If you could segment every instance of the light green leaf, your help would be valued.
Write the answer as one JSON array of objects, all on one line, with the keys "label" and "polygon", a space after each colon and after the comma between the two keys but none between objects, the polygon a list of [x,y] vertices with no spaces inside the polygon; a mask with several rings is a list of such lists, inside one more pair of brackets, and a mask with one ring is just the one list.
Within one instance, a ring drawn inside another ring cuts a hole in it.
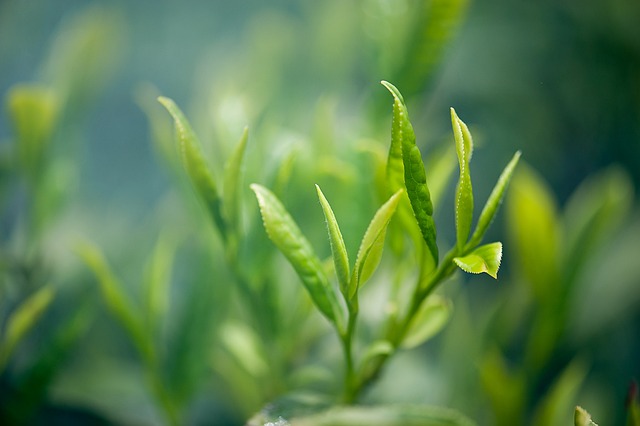
[{"label": "light green leaf", "polygon": [[349,299],[353,296],[362,285],[364,285],[375,271],[381,259],[387,227],[394,213],[404,191],[400,189],[384,204],[377,211],[369,225],[364,235],[359,248],[349,290]]},{"label": "light green leaf", "polygon": [[8,319],[5,333],[1,342],[0,351],[0,372],[2,370],[17,345],[35,325],[51,303],[54,296],[54,289],[50,286],[45,286],[33,294],[18,306]]},{"label": "light green leaf", "polygon": [[450,108],[452,125],[456,146],[456,152],[458,157],[460,173],[456,191],[455,210],[456,226],[457,246],[461,251],[464,247],[470,232],[474,209],[473,194],[469,166],[473,151],[473,143],[471,135],[466,125],[457,115],[454,109]]},{"label": "light green leaf", "polygon": [[453,260],[463,271],[476,274],[485,273],[496,279],[500,265],[502,256],[502,243],[498,242],[495,242],[478,247],[469,254],[461,257],[456,257]]},{"label": "light green leaf", "polygon": [[227,233],[226,223],[223,216],[222,209],[222,200],[212,175],[201,152],[200,143],[183,113],[171,99],[164,97],[159,97],[158,100],[168,111],[174,119],[179,149],[182,155],[183,165],[192,184],[197,193],[205,204],[215,223],[223,239],[226,239]]},{"label": "light green leaf", "polygon": [[98,248],[88,243],[82,243],[77,248],[77,252],[86,265],[93,273],[98,281],[104,302],[111,313],[126,331],[143,356],[148,355],[151,350],[149,346],[149,342],[140,318],[136,313],[138,311],[123,290],[123,286],[113,273],[102,254]]},{"label": "light green leaf", "polygon": [[317,192],[323,211],[325,218],[331,245],[334,265],[336,273],[342,294],[348,299],[348,294],[350,273],[349,260],[345,244],[338,224],[332,209],[329,203],[318,185],[316,185]]},{"label": "light green leaf", "polygon": [[504,169],[486,202],[481,213],[476,227],[467,247],[474,247],[480,243],[490,225],[494,218],[501,203],[521,154],[518,150]]},{"label": "light green leaf", "polygon": [[[413,211],[424,240],[436,265],[438,261],[438,250],[436,242],[436,230],[433,218],[433,208],[427,183],[424,165],[419,148],[416,146],[415,135],[409,119],[407,110],[401,95],[395,86],[383,80],[382,84],[390,91],[394,98],[393,115],[393,121],[398,124],[392,125],[392,140],[396,140],[394,148],[397,152],[397,141],[400,141],[402,148],[402,156],[404,172],[404,182]],[[394,173],[397,173],[397,164]]]},{"label": "light green leaf", "polygon": [[439,296],[432,296],[422,303],[422,305],[417,313],[412,320],[405,337],[402,342],[401,346],[406,349],[414,348],[422,344],[442,330],[449,320],[453,309],[451,302],[449,300]]},{"label": "light green leaf", "polygon": [[361,360],[361,364],[362,368],[366,368],[366,366],[370,361],[375,359],[381,356],[389,356],[394,353],[395,348],[390,341],[386,340],[377,340],[370,344],[365,350]]},{"label": "light green leaf", "polygon": [[233,356],[238,363],[249,373],[255,377],[263,377],[269,370],[269,366],[265,358],[264,351],[258,337],[252,329],[241,323],[225,323],[220,328],[220,338],[225,347]]},{"label": "light green leaf", "polygon": [[60,103],[58,97],[54,91],[46,86],[31,84],[21,84],[12,87],[7,96],[7,106],[15,134],[17,146],[18,161],[29,179],[35,180],[41,175],[47,149],[54,132],[60,108]]},{"label": "light green leaf", "polygon": [[238,225],[239,223],[240,199],[240,185],[242,166],[248,138],[248,128],[245,127],[240,140],[232,154],[225,163],[223,181],[223,204],[226,222],[236,235],[239,233]]},{"label": "light green leaf", "polygon": [[265,229],[270,239],[288,260],[301,279],[314,303],[323,314],[336,325],[339,331],[345,330],[346,322],[346,313],[343,306],[339,301],[340,295],[330,283],[323,270],[322,264],[315,254],[309,243],[283,205],[273,193],[261,185],[252,184],[251,189],[255,192],[262,216]]},{"label": "light green leaf", "polygon": [[524,424],[525,405],[527,400],[527,386],[526,377],[522,369],[515,372],[510,369],[504,357],[497,348],[492,348],[487,351],[480,365],[480,375],[481,383],[488,397],[495,419],[495,426],[510,426],[514,424]]},{"label": "light green leaf", "polygon": [[586,410],[579,406],[576,406],[574,416],[574,426],[599,426],[594,422],[593,422],[590,414]]}]

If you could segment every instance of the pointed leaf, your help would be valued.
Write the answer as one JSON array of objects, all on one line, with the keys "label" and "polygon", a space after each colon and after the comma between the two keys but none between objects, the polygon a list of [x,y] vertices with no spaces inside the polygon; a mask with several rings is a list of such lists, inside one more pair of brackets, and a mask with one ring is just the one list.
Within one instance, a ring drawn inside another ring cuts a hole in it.
[{"label": "pointed leaf", "polygon": [[159,322],[167,311],[169,306],[169,286],[174,258],[174,245],[169,242],[169,238],[163,234],[158,239],[153,252],[146,266],[145,293],[145,312],[149,325],[153,326]]},{"label": "pointed leaf", "polygon": [[590,414],[586,410],[579,406],[575,407],[574,420],[574,426],[597,426],[596,422],[593,422]]},{"label": "pointed leaf", "polygon": [[[438,250],[436,242],[436,230],[433,218],[433,208],[427,183],[424,165],[419,148],[416,146],[415,135],[409,119],[407,110],[401,95],[395,86],[383,80],[382,84],[390,91],[394,98],[393,115],[393,121],[398,124],[392,126],[392,138],[401,141],[404,173],[404,182],[411,205],[422,235],[436,265],[438,261]],[[397,142],[393,149],[397,151]]]},{"label": "pointed leaf", "polygon": [[449,300],[438,296],[432,296],[424,301],[420,309],[411,322],[407,333],[402,342],[401,346],[406,349],[410,349],[419,346],[438,333],[448,322],[452,312],[452,305]]},{"label": "pointed leaf", "polygon": [[96,247],[88,243],[83,243],[77,249],[79,255],[86,265],[93,273],[98,281],[104,302],[111,313],[126,331],[142,355],[147,355],[150,350],[149,343],[140,319],[136,314],[137,311],[131,301],[124,292],[122,283],[116,278],[102,254]]},{"label": "pointed leaf", "polygon": [[456,152],[458,157],[460,173],[456,191],[455,208],[457,247],[462,251],[470,233],[474,207],[472,187],[469,166],[473,150],[473,143],[471,135],[466,125],[457,115],[454,109],[451,108],[451,117],[454,136],[456,144]]},{"label": "pointed leaf", "polygon": [[345,244],[337,221],[329,203],[318,185],[316,185],[317,192],[323,211],[325,218],[330,241],[334,265],[336,273],[342,294],[348,298],[348,293],[350,273],[349,260]]},{"label": "pointed leaf", "polygon": [[478,247],[468,255],[454,258],[453,261],[465,272],[477,274],[486,273],[496,279],[500,265],[502,256],[502,243],[498,242],[495,242]]},{"label": "pointed leaf", "polygon": [[253,183],[250,188],[255,192],[262,216],[265,229],[270,239],[288,260],[301,279],[313,301],[320,311],[342,331],[346,324],[346,314],[339,300],[339,295],[327,278],[323,270],[322,264],[315,254],[309,243],[300,230],[295,222],[275,195],[263,186]]},{"label": "pointed leaf", "polygon": [[504,169],[486,202],[481,213],[476,227],[467,247],[474,247],[481,242],[481,241],[494,218],[501,203],[521,154],[518,150]]},{"label": "pointed leaf", "polygon": [[222,201],[219,192],[212,175],[201,152],[201,146],[199,141],[183,113],[171,99],[164,97],[159,97],[158,100],[168,111],[174,119],[179,149],[182,155],[183,164],[190,180],[195,190],[204,203],[210,214],[223,239],[226,239],[226,224],[222,212]]},{"label": "pointed leaf", "polygon": [[36,324],[40,318],[52,301],[54,296],[54,289],[50,286],[45,286],[40,289],[22,302],[10,316],[7,321],[6,331],[1,342],[0,351],[0,371],[1,371],[17,345]]},{"label": "pointed leaf", "polygon": [[356,260],[349,290],[349,299],[356,293],[357,289],[363,285],[371,276],[375,271],[381,259],[387,227],[394,213],[404,191],[400,189],[383,205],[379,208],[369,225],[362,239]]},{"label": "pointed leaf", "polygon": [[248,136],[248,128],[245,127],[241,138],[232,154],[225,164],[223,180],[223,204],[226,222],[232,231],[238,234],[239,231],[238,226],[239,222],[240,186],[242,167]]}]

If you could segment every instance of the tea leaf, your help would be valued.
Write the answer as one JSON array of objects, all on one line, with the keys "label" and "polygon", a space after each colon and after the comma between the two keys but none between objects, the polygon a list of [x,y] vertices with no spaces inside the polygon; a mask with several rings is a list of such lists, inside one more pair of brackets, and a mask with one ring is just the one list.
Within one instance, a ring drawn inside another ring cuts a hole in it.
[{"label": "tea leaf", "polygon": [[226,239],[227,229],[222,210],[222,201],[217,187],[210,171],[201,152],[200,143],[183,113],[171,99],[164,97],[159,97],[158,100],[170,113],[174,120],[179,147],[186,172],[194,188],[205,204],[215,223],[223,239]]},{"label": "tea leaf", "polygon": [[245,127],[240,140],[232,154],[225,164],[223,180],[223,204],[226,222],[233,231],[237,234],[239,231],[238,227],[239,219],[240,190],[241,170],[248,137],[248,128]]},{"label": "tea leaf", "polygon": [[474,209],[473,194],[469,166],[473,151],[473,143],[471,135],[466,125],[457,115],[454,109],[450,108],[453,131],[456,143],[456,152],[458,157],[460,173],[458,184],[456,189],[455,208],[457,247],[461,250],[463,249],[470,232]]},{"label": "tea leaf", "polygon": [[599,426],[594,422],[592,421],[591,416],[586,410],[579,406],[575,407],[574,420],[574,426]]},{"label": "tea leaf", "polygon": [[570,423],[570,411],[577,393],[585,378],[587,373],[587,366],[580,360],[574,360],[569,364],[552,385],[550,389],[543,398],[534,415],[532,424],[542,426],[547,425],[566,424]]},{"label": "tea leaf", "polygon": [[143,355],[149,351],[148,342],[143,326],[140,319],[136,314],[136,310],[131,302],[123,291],[123,286],[113,273],[102,254],[96,247],[87,243],[83,243],[77,249],[78,253],[85,264],[93,273],[98,281],[105,304],[111,313],[121,324]]},{"label": "tea leaf", "polygon": [[450,301],[439,296],[433,296],[424,301],[420,309],[412,320],[407,333],[402,342],[402,347],[406,349],[414,348],[422,344],[432,337],[436,335],[448,322],[452,312],[452,305]]},{"label": "tea leaf", "polygon": [[169,302],[169,284],[174,258],[174,247],[169,241],[167,236],[163,234],[159,237],[152,254],[147,264],[145,287],[146,292],[145,297],[145,309],[146,317],[150,325],[154,324],[163,317],[168,308]]},{"label": "tea leaf", "polygon": [[469,254],[461,257],[456,257],[453,260],[463,271],[476,274],[485,273],[496,279],[500,265],[502,256],[502,243],[498,242],[495,242],[478,247]]},{"label": "tea leaf", "polygon": [[524,422],[522,416],[525,411],[525,407],[527,391],[526,378],[523,371],[513,372],[508,366],[504,357],[497,348],[492,348],[485,354],[480,366],[480,377],[482,385],[490,401],[495,418],[495,425],[505,425],[520,424]]},{"label": "tea leaf", "polygon": [[226,323],[221,326],[220,333],[220,337],[222,342],[226,348],[243,368],[254,377],[263,377],[269,370],[269,366],[264,356],[261,344],[258,337],[252,329],[241,323]]},{"label": "tea leaf", "polygon": [[397,124],[392,126],[392,145],[395,138],[397,140],[393,150],[397,150],[397,141],[400,141],[402,148],[402,156],[404,171],[404,182],[413,211],[424,240],[436,264],[438,260],[438,250],[436,242],[436,230],[433,218],[433,208],[426,180],[426,175],[420,151],[416,145],[414,132],[408,116],[407,110],[401,95],[395,86],[383,80],[382,84],[390,91],[394,98],[393,119]]},{"label": "tea leaf", "polygon": [[371,276],[375,271],[381,259],[387,227],[394,213],[404,191],[400,189],[383,205],[379,208],[369,225],[362,239],[356,260],[349,290],[349,300],[356,292]]},{"label": "tea leaf", "polygon": [[277,197],[267,189],[257,184],[252,184],[251,189],[255,192],[263,220],[265,229],[270,239],[288,260],[301,279],[313,301],[320,311],[342,331],[346,324],[346,314],[339,300],[338,294],[325,275],[320,261],[315,254],[309,243]]},{"label": "tea leaf", "polygon": [[473,234],[467,246],[474,247],[480,243],[486,232],[493,220],[501,203],[521,154],[518,150],[504,169],[486,202],[484,206]]},{"label": "tea leaf", "polygon": [[9,317],[7,321],[6,331],[1,342],[0,351],[0,370],[1,372],[16,346],[35,325],[51,303],[54,296],[54,289],[50,286],[43,287],[23,301]]},{"label": "tea leaf", "polygon": [[367,365],[368,362],[380,356],[388,356],[392,354],[395,350],[393,344],[387,340],[377,340],[370,344],[366,349],[363,355],[361,360],[361,364],[363,367]]},{"label": "tea leaf", "polygon": [[323,210],[330,239],[332,254],[336,273],[342,294],[348,299],[348,294],[350,273],[349,260],[345,244],[337,221],[329,203],[326,199],[319,186],[316,184],[317,193]]}]

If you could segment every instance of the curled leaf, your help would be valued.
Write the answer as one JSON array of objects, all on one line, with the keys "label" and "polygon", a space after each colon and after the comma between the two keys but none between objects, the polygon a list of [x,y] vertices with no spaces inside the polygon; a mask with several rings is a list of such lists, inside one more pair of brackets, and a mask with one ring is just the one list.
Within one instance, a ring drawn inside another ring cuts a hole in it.
[{"label": "curled leaf", "polygon": [[485,273],[489,274],[493,278],[497,279],[497,274],[500,266],[502,255],[502,243],[499,242],[495,242],[478,247],[469,254],[465,256],[453,258],[453,260],[463,271],[476,274]]},{"label": "curled leaf", "polygon": [[412,208],[423,238],[435,263],[438,263],[438,250],[436,242],[436,230],[433,218],[433,208],[427,183],[423,160],[419,149],[416,145],[415,136],[403,99],[397,88],[384,80],[382,84],[390,91],[394,98],[392,133],[392,148],[397,151],[398,140],[401,144],[404,175],[404,183]]},{"label": "curled leaf", "polygon": [[335,324],[340,331],[345,330],[346,320],[346,313],[339,300],[339,295],[327,278],[323,270],[322,264],[315,254],[309,242],[304,236],[295,222],[275,195],[265,187],[252,183],[251,187],[257,198],[266,231],[270,239],[287,259],[299,276],[316,306],[327,318]]},{"label": "curled leaf", "polygon": [[451,117],[454,136],[456,144],[456,152],[458,157],[460,173],[456,190],[455,207],[455,212],[457,243],[458,248],[462,249],[466,242],[470,232],[474,207],[472,187],[469,166],[473,150],[473,143],[471,135],[466,125],[457,115],[454,109],[451,108]]}]

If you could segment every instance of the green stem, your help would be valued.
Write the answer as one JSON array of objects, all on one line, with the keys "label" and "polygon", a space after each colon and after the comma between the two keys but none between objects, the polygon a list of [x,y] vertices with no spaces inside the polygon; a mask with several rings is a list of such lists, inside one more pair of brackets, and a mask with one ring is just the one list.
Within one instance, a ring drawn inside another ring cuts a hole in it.
[{"label": "green stem", "polygon": [[359,393],[357,387],[357,379],[355,372],[353,358],[353,340],[359,307],[358,304],[358,296],[356,291],[356,293],[349,304],[349,319],[347,329],[345,333],[340,335],[343,346],[343,350],[345,358],[345,370],[344,385],[343,402],[347,404],[352,404],[356,399]]}]

